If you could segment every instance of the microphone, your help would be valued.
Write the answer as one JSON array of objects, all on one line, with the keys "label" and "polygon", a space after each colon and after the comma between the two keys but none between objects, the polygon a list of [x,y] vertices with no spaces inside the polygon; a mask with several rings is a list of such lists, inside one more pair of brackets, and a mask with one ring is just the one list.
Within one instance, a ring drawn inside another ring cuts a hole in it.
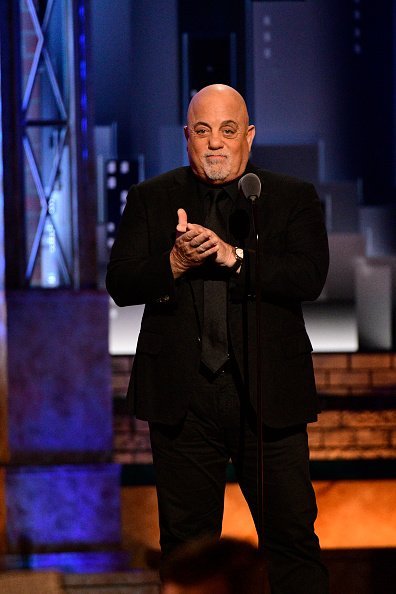
[{"label": "microphone", "polygon": [[257,200],[261,191],[261,182],[258,176],[253,173],[248,173],[239,180],[238,189],[251,203],[251,207],[253,218],[253,226],[255,234],[255,291],[256,313],[256,338],[257,346],[255,355],[256,369],[256,399],[257,405],[256,409],[257,417],[257,478],[258,520],[259,550],[262,550],[263,532],[264,483],[263,458],[263,420],[262,365],[261,349],[262,347],[262,313],[261,309],[262,301],[261,279],[262,277],[260,249],[260,223],[258,213],[258,204]]},{"label": "microphone", "polygon": [[247,173],[239,180],[238,185],[238,190],[242,193],[244,197],[253,202],[259,197],[261,190],[261,182],[259,178],[256,174],[252,173]]}]

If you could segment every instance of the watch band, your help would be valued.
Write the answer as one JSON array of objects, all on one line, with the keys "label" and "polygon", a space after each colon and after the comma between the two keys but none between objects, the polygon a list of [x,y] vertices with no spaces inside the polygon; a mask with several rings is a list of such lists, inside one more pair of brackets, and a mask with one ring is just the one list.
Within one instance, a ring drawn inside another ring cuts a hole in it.
[{"label": "watch band", "polygon": [[235,271],[239,269],[243,262],[244,257],[244,253],[242,248],[238,247],[234,247],[233,249],[234,255],[236,260],[234,264],[231,268],[232,271]]}]

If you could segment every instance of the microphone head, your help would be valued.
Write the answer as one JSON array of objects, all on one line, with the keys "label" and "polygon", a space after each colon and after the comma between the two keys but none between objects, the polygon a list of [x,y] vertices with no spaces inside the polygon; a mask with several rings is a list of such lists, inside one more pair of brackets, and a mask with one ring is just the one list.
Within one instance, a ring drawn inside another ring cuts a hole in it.
[{"label": "microphone head", "polygon": [[259,178],[256,174],[252,173],[247,173],[239,180],[238,184],[238,188],[240,192],[244,195],[244,197],[254,202],[259,196],[261,191],[261,182]]}]

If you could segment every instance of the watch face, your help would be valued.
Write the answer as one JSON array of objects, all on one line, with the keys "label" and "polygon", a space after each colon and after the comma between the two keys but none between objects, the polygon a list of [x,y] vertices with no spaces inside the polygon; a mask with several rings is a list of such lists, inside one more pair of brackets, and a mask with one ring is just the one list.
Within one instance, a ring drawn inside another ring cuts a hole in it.
[{"label": "watch face", "polygon": [[244,256],[244,253],[242,248],[237,247],[235,250],[236,256],[237,258],[242,260]]}]

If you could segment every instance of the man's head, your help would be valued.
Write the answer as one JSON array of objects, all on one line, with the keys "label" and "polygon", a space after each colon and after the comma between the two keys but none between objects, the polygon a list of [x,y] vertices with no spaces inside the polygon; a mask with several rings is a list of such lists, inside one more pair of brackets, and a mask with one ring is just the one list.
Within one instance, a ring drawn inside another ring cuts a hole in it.
[{"label": "man's head", "polygon": [[265,590],[265,582],[264,562],[262,556],[254,546],[246,542],[230,538],[225,538],[220,540],[204,539],[185,545],[175,552],[162,569],[163,594],[262,594]]},{"label": "man's head", "polygon": [[187,116],[187,124],[184,129],[187,142],[187,148],[190,164],[194,173],[205,182],[219,185],[233,180],[243,174],[247,163],[255,132],[254,126],[249,124],[249,118],[245,102],[241,95],[233,88],[222,84],[215,84],[202,88],[192,99],[189,106]]}]

